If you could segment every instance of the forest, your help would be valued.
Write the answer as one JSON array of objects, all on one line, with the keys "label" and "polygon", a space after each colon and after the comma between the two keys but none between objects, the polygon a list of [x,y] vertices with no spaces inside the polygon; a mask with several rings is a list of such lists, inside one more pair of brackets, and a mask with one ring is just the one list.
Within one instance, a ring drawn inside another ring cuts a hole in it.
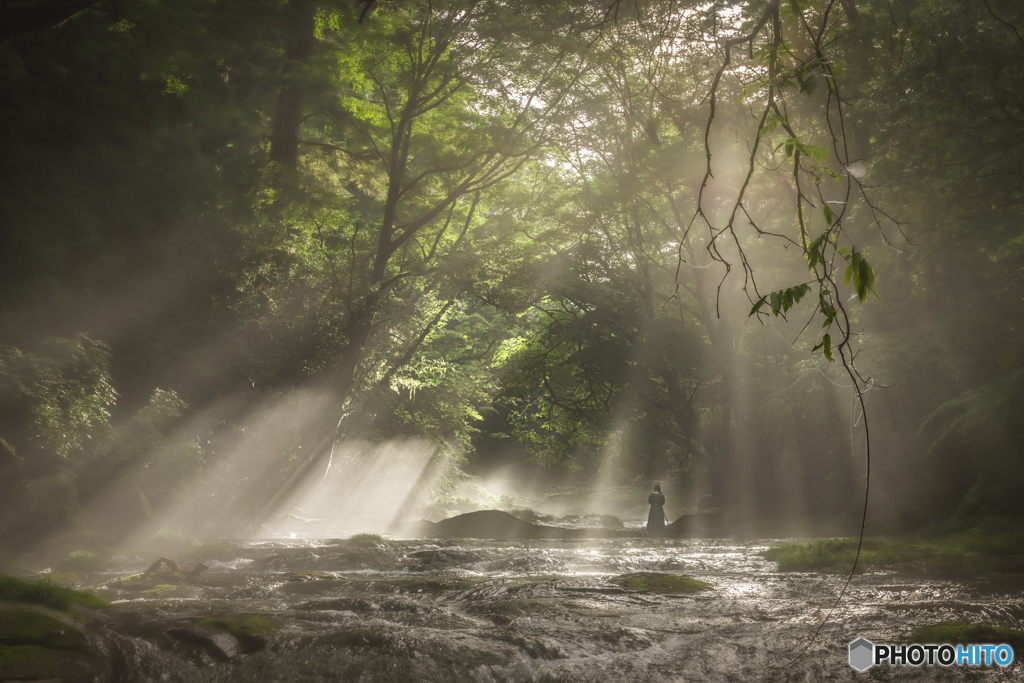
[{"label": "forest", "polygon": [[669,516],[714,509],[740,536],[858,536],[864,512],[868,534],[949,534],[988,524],[1019,524],[1024,504],[1024,7],[1011,0],[58,0],[1,0],[0,19],[0,571],[56,539],[101,533],[110,545],[162,538],[301,538],[311,522],[329,520],[330,529],[386,533],[391,525],[492,508],[542,515],[546,499],[599,501],[575,512],[637,516],[654,482],[667,488]]}]

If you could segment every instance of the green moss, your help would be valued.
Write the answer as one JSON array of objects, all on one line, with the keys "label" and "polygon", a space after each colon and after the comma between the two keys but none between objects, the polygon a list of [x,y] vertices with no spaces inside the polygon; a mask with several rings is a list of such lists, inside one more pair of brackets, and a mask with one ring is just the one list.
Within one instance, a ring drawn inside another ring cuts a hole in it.
[{"label": "green moss", "polygon": [[[1021,520],[1003,517],[989,517],[972,520],[973,527],[942,525],[925,530],[915,537],[890,539],[866,538],[857,571],[872,567],[886,567],[905,572],[931,574],[955,577],[984,574],[1000,571],[1014,571],[1013,565],[999,560],[1000,556],[1024,555],[1024,525]],[[846,573],[852,565],[858,541],[855,537],[773,547],[762,554],[767,558],[778,563],[780,571],[818,571]]]},{"label": "green moss", "polygon": [[0,679],[7,680],[34,680],[50,678],[55,678],[60,674],[52,651],[38,645],[26,645],[8,646],[0,645]]},{"label": "green moss", "polygon": [[27,581],[4,575],[0,575],[0,600],[35,604],[63,611],[67,610],[74,603],[93,608],[109,607],[110,604],[96,596],[83,591],[77,591],[52,581],[46,576],[33,581]]},{"label": "green moss", "polygon": [[608,581],[628,590],[636,590],[667,594],[689,594],[712,589],[711,585],[698,580],[676,575],[644,572],[616,576]]},{"label": "green moss", "polygon": [[1010,644],[1018,653],[1024,646],[1024,631],[1015,629],[997,627],[980,624],[956,623],[944,623],[915,629],[906,642],[944,644]]},{"label": "green moss", "polygon": [[77,605],[91,609],[104,609],[111,608],[112,604],[96,595],[83,591],[74,591],[74,595],[72,598],[72,606]]},{"label": "green moss", "polygon": [[353,536],[345,541],[346,545],[353,547],[376,547],[383,544],[383,539],[379,534],[361,533]]},{"label": "green moss", "polygon": [[[961,576],[983,574],[994,570],[994,563],[982,556],[957,549],[922,543],[912,543],[907,541],[865,538],[857,570],[861,572],[870,567],[887,567],[906,572],[952,576]],[[767,559],[777,562],[779,571],[816,571],[840,573],[849,572],[855,558],[858,539],[849,538],[783,545],[771,548],[761,554]]]},{"label": "green moss", "polygon": [[158,584],[147,590],[142,591],[142,594],[147,596],[159,598],[167,596],[177,590],[177,586],[170,584]]},{"label": "green moss", "polygon": [[280,624],[269,619],[255,615],[235,614],[231,615],[221,614],[210,614],[200,619],[197,625],[208,630],[226,632],[234,634],[241,633],[248,635],[262,635],[271,633],[281,628]]},{"label": "green moss", "polygon": [[86,649],[88,642],[84,634],[73,626],[40,611],[29,608],[0,609],[0,643],[6,646],[33,645],[62,649]]}]

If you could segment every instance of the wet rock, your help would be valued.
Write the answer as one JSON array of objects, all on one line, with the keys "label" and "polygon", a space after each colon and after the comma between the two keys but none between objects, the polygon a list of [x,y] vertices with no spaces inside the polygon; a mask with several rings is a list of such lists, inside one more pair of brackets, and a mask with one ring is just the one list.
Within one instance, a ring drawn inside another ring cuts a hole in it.
[{"label": "wet rock", "polygon": [[441,538],[481,538],[502,540],[523,539],[558,539],[603,538],[613,537],[624,533],[606,529],[570,529],[532,524],[521,520],[506,512],[495,510],[485,510],[460,515],[435,523],[424,520],[411,526],[409,530],[418,535]]},{"label": "wet rock", "polygon": [[262,616],[249,614],[210,614],[193,623],[189,623],[173,626],[166,631],[167,635],[180,641],[197,645],[216,661],[227,662],[241,655],[253,654],[264,650],[267,645],[266,636],[279,629],[281,624]]},{"label": "wet rock", "polygon": [[252,571],[264,570],[297,572],[334,571],[343,571],[357,569],[372,569],[384,571],[395,568],[401,561],[400,555],[389,549],[378,547],[354,547],[340,546],[329,550],[321,549],[317,551],[287,549],[265,558],[255,561],[248,569]]},{"label": "wet rock", "polygon": [[[515,657],[519,648],[507,642],[485,638],[472,633],[456,631],[415,628],[392,624],[363,624],[338,629],[332,632],[300,641],[300,646],[316,648],[345,649],[364,655],[392,657],[397,655],[405,659],[422,659],[452,669],[471,670],[481,666],[497,664]],[[456,676],[448,680],[462,680]]]},{"label": "wet rock", "polygon": [[481,553],[456,549],[442,549],[438,548],[413,552],[408,554],[407,559],[413,561],[408,567],[413,571],[430,571],[448,569],[484,561],[486,556]]},{"label": "wet rock", "polygon": [[32,605],[13,605],[9,603],[0,603],[0,680],[28,680],[59,679],[69,683],[90,680],[94,677],[101,662],[92,648],[89,640],[78,624],[59,612]]},{"label": "wet rock", "polygon": [[59,649],[88,650],[88,641],[85,635],[73,621],[56,611],[30,605],[0,609],[0,645],[37,645]]},{"label": "wet rock", "polygon": [[518,646],[529,656],[536,659],[552,660],[569,658],[570,654],[553,639],[540,637],[530,638],[519,636],[514,636],[508,640],[509,642]]},{"label": "wet rock", "polygon": [[718,537],[723,534],[724,518],[720,512],[713,511],[682,515],[665,527],[663,534],[670,537],[697,537],[701,538]]},{"label": "wet rock", "polygon": [[602,641],[618,650],[640,650],[652,647],[654,643],[647,633],[640,629],[632,628],[614,628],[601,632],[599,636]]},{"label": "wet rock", "polygon": [[200,646],[214,659],[221,662],[226,662],[243,653],[243,648],[235,637],[227,633],[212,632],[192,625],[168,629],[167,634],[179,640]]},{"label": "wet rock", "polygon": [[0,645],[0,681],[28,680],[37,681],[46,679],[61,680],[64,674],[76,666],[78,658],[67,653],[39,646],[26,645],[16,646],[8,646]]}]

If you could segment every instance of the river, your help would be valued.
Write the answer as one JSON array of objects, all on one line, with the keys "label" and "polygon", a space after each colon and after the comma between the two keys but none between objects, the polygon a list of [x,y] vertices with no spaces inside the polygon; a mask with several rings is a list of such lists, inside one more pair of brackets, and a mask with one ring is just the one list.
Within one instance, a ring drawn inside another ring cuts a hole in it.
[{"label": "river", "polygon": [[[781,573],[758,553],[779,540],[739,542],[726,540],[623,538],[573,541],[387,540],[375,547],[353,547],[341,541],[306,539],[251,541],[219,547],[219,560],[179,557],[183,569],[202,559],[210,566],[198,580],[166,585],[151,577],[124,578],[127,571],[89,577],[95,591],[116,604],[100,623],[111,681],[377,681],[574,682],[935,680],[940,681],[1024,681],[1024,667],[1017,661],[1007,667],[878,666],[859,674],[848,665],[847,644],[861,636],[877,643],[904,642],[913,627],[947,621],[980,621],[1008,627],[1024,628],[1024,584],[1018,575],[942,581],[872,570],[855,578],[829,624],[794,663],[837,595],[846,577],[808,573]],[[706,582],[712,588],[689,594],[665,594],[620,588],[615,577],[644,572],[679,574]],[[211,619],[222,620],[236,635],[203,636]]]}]

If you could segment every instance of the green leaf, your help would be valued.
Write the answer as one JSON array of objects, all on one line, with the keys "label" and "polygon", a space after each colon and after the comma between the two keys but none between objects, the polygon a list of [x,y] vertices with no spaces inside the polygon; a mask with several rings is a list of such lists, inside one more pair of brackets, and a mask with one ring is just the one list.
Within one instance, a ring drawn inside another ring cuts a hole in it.
[{"label": "green leaf", "polygon": [[795,302],[798,303],[804,295],[810,292],[811,288],[808,284],[802,284],[792,289]]},{"label": "green leaf", "polygon": [[827,322],[829,322],[835,318],[835,310],[826,299],[824,295],[819,296],[819,307]]},{"label": "green leaf", "polygon": [[863,302],[865,300],[873,282],[873,272],[867,261],[862,259],[859,264],[859,268],[856,274],[855,281],[856,290],[859,300]]},{"label": "green leaf", "polygon": [[813,270],[816,265],[824,260],[824,255],[823,251],[825,242],[827,238],[828,233],[824,233],[809,244],[807,248],[807,254],[809,269]]},{"label": "green leaf", "polygon": [[833,220],[833,213],[831,207],[826,204],[823,207],[823,213],[826,221],[831,227]]},{"label": "green leaf", "polygon": [[758,313],[761,308],[767,300],[767,295],[760,298],[753,306],[748,316],[753,316]]},{"label": "green leaf", "polygon": [[813,347],[812,353],[820,348],[823,349],[823,355],[831,362],[835,361],[832,355],[832,348],[830,335],[826,333],[818,344]]},{"label": "green leaf", "polygon": [[853,274],[853,267],[848,265],[844,272],[843,282],[843,286],[847,286]]}]

